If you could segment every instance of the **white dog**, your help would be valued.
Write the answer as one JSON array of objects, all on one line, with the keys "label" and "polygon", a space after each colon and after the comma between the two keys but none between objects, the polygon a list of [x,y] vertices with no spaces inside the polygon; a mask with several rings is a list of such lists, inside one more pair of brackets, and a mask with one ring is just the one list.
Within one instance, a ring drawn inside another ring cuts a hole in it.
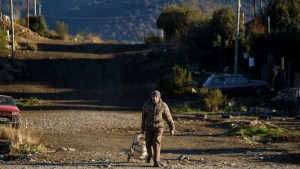
[{"label": "white dog", "polygon": [[144,144],[146,144],[144,135],[139,133],[140,134],[135,134],[132,145],[131,146],[130,153],[129,151],[127,160],[129,163],[130,159],[131,158],[135,158],[142,159],[146,158],[148,154],[147,153],[146,145]]}]

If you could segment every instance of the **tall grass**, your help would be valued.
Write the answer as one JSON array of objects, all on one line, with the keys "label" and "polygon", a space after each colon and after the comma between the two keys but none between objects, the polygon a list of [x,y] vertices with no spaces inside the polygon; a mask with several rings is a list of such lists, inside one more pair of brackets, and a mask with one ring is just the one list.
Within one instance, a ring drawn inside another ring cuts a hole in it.
[{"label": "tall grass", "polygon": [[3,139],[7,140],[11,142],[11,148],[9,154],[15,155],[20,154],[24,154],[40,152],[44,152],[46,149],[42,143],[42,139],[40,138],[38,138],[33,135],[28,127],[23,127],[19,129],[17,129],[7,126],[1,126],[0,129],[0,138]]},{"label": "tall grass", "polygon": [[28,50],[33,51],[37,51],[38,49],[38,47],[36,43],[28,43]]},{"label": "tall grass", "polygon": [[17,106],[27,107],[34,106],[42,106],[47,104],[47,102],[41,99],[35,97],[31,97],[27,99],[19,98],[21,99],[16,99],[16,102]]}]

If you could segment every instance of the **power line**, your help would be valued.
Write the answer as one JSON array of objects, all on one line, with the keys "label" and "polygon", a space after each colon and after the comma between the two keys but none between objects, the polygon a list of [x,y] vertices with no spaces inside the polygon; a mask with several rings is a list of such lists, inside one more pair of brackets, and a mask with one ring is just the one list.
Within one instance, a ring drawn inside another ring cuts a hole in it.
[{"label": "power line", "polygon": [[135,6],[140,7],[151,8],[155,8],[158,6],[150,5],[146,5],[143,3],[133,3],[117,1],[111,2],[113,1],[103,1],[103,3],[108,4],[116,4],[128,6]]},{"label": "power line", "polygon": [[[151,5],[148,5],[143,2],[142,2],[139,0],[133,2],[133,1],[128,2],[112,0],[103,0],[103,1],[99,3],[104,4],[115,4],[127,6],[132,6],[148,8],[156,8],[161,9],[164,7],[160,7],[156,5],[162,5],[160,4],[155,4],[158,3],[165,2],[165,0],[153,0],[151,1]],[[181,0],[174,0],[174,4],[175,3],[181,2]],[[165,3],[164,5],[167,4],[171,4],[169,3]]]},{"label": "power line", "polygon": [[100,20],[115,19],[133,18],[139,17],[152,16],[153,14],[153,13],[151,14],[144,14],[140,15],[126,16],[122,16],[106,17],[99,17],[95,18],[87,17],[75,17],[61,16],[45,15],[43,15],[44,17],[53,18],[67,19],[82,20]]}]

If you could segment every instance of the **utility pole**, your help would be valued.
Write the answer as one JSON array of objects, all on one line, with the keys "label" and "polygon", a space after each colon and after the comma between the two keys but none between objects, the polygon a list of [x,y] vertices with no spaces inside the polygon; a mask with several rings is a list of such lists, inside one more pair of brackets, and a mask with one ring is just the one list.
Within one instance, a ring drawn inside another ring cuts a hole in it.
[{"label": "utility pole", "polygon": [[14,20],[13,7],[13,0],[10,0],[11,15],[11,41],[12,49],[11,53],[12,57],[12,66],[14,66],[14,53],[15,49],[14,42],[14,22],[13,24]]},{"label": "utility pole", "polygon": [[41,9],[42,7],[41,3],[39,3],[39,15],[43,14],[42,13]]},{"label": "utility pole", "polygon": [[27,27],[29,30],[29,0],[27,0]]},{"label": "utility pole", "polygon": [[34,0],[34,15],[36,16],[37,15],[36,6],[36,0]]},{"label": "utility pole", "polygon": [[234,64],[234,74],[237,74],[238,66],[238,51],[239,35],[239,31],[240,15],[240,9],[241,5],[240,0],[237,0],[237,7],[236,22],[236,30],[235,45],[235,49]]},{"label": "utility pole", "polygon": [[263,4],[262,6],[262,0],[260,0],[260,13],[262,17],[264,12],[263,11],[263,6],[262,8]]},{"label": "utility pole", "polygon": [[254,0],[253,9],[254,14],[254,18],[256,18],[256,0]]}]

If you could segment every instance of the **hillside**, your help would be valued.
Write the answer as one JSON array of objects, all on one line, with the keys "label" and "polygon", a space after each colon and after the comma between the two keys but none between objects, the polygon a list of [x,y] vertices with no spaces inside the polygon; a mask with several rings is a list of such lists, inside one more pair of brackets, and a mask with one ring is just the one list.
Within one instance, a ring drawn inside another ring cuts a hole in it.
[{"label": "hillside", "polygon": [[[126,0],[122,1],[118,0],[96,0],[92,1],[88,0],[42,0],[42,14],[45,18],[50,29],[55,29],[55,21],[63,21],[69,25],[69,31],[71,34],[75,34],[79,32],[91,32],[99,34],[105,40],[113,39],[120,41],[143,41],[143,36],[149,32],[156,32],[156,21],[163,7],[167,5],[182,2],[182,0]],[[233,0],[199,0],[199,7],[206,15],[210,15],[213,8],[214,9],[223,6],[230,6],[235,7],[237,1]],[[252,6],[253,0],[244,0],[242,3],[242,12],[244,12],[247,20],[251,19],[253,12],[253,8]],[[16,8],[22,11],[23,18],[25,15],[25,8],[26,6],[23,1],[14,1]],[[8,1],[2,1],[3,6],[2,10],[4,13],[8,13],[9,6],[7,5]],[[31,1],[30,13],[33,14],[33,1]]]}]

